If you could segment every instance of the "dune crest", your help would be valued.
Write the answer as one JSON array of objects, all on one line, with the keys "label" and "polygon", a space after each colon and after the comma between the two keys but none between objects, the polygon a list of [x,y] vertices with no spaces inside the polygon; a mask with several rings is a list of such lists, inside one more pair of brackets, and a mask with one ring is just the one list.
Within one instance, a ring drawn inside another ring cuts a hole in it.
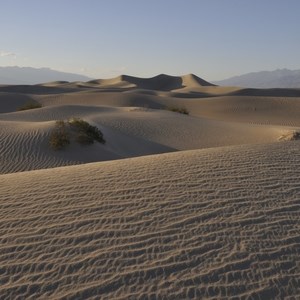
[{"label": "dune crest", "polygon": [[210,86],[214,86],[214,85],[200,78],[193,74],[190,74],[182,76],[172,76],[164,74],[160,74],[151,78],[143,78],[126,75],[122,75],[115,78],[109,79],[100,79],[87,82],[91,84],[96,84],[102,86],[113,86],[134,87],[140,89],[158,90],[165,91],[170,91],[183,88],[184,87],[193,87]]},{"label": "dune crest", "polygon": [[201,78],[200,78],[193,74],[189,74],[181,76],[183,85],[186,87],[190,87],[197,86],[195,87],[204,86],[215,86],[215,85],[206,81]]},{"label": "dune crest", "polygon": [[[110,79],[102,79],[85,82],[52,82],[38,85],[0,86],[0,299],[226,299],[230,298],[269,299],[297,299],[300,294],[300,260],[299,255],[300,233],[300,172],[300,90],[277,89],[267,90],[215,86],[194,75],[172,76],[163,74],[150,78],[141,78],[125,75]],[[64,131],[63,121],[78,119],[86,121],[92,128],[82,125]],[[60,133],[69,142],[67,147],[56,151],[50,145],[50,138],[56,143]],[[97,142],[94,133],[101,130],[105,143]],[[28,108],[19,112],[19,107]]]}]

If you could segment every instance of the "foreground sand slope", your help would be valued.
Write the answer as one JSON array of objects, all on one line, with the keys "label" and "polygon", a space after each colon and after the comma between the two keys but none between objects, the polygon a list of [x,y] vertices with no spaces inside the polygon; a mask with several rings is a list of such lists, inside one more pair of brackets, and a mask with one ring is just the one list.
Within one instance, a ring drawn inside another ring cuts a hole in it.
[{"label": "foreground sand slope", "polygon": [[4,298],[56,299],[66,297],[70,299],[94,298],[109,299],[182,299],[203,298],[226,299],[232,296],[252,296],[256,299],[273,299],[300,295],[300,198],[300,143],[296,141],[259,145],[239,146],[171,153],[145,157],[11,174],[0,175],[0,295]]}]

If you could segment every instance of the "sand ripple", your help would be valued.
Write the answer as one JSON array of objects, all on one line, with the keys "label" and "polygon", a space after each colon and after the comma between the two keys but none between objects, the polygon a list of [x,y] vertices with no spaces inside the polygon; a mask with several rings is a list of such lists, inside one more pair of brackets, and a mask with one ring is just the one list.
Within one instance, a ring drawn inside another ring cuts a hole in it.
[{"label": "sand ripple", "polygon": [[300,295],[300,184],[300,143],[296,141],[253,146],[240,146],[181,152],[125,160],[2,175],[0,181],[0,298],[23,299],[56,299],[60,298],[77,299],[87,298],[104,299],[196,299],[204,298],[225,299],[235,296],[252,299],[279,299]]}]

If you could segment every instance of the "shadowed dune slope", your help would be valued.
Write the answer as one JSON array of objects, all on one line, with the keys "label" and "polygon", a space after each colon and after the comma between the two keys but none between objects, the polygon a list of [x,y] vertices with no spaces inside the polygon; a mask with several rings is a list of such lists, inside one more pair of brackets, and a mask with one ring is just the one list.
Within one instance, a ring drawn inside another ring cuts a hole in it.
[{"label": "shadowed dune slope", "polygon": [[[48,106],[47,107],[19,112],[0,114],[0,173],[9,173],[28,170],[48,168],[66,165],[108,160],[183,150],[188,150],[242,144],[261,143],[277,141],[280,136],[289,132],[292,128],[277,126],[263,126],[230,122],[226,122],[184,115],[164,110],[147,109],[138,107],[120,107],[73,105]],[[81,146],[74,143],[63,150],[59,151],[52,150],[49,145],[49,135],[54,126],[56,120],[66,120],[74,117],[80,117],[98,127],[103,132],[106,142],[105,146],[98,143],[88,146]]]},{"label": "shadowed dune slope", "polygon": [[62,86],[58,85],[51,85],[51,82],[49,86],[48,84],[42,85],[4,85],[0,86],[0,92],[13,93],[27,94],[38,95],[55,94],[76,92],[76,88],[66,88]]},{"label": "shadowed dune slope", "polygon": [[51,168],[59,166],[72,165],[100,161],[113,160],[123,158],[153,154],[171,152],[176,150],[168,146],[135,136],[129,136],[113,129],[98,125],[101,129],[107,141],[105,145],[98,143],[87,146],[80,145],[73,141],[66,149],[59,151],[52,150],[49,144],[50,131],[54,128],[55,121],[41,122],[18,122],[10,121],[0,122],[0,174],[7,173],[11,173],[29,170]]},{"label": "shadowed dune slope", "polygon": [[257,299],[282,299],[286,297],[297,298],[300,293],[300,230],[299,223],[300,213],[299,186],[300,178],[300,143],[296,141],[270,144],[228,147],[180,152],[101,163],[96,163],[20,173],[0,175],[0,293],[2,298],[93,299],[226,299],[236,296]]},{"label": "shadowed dune slope", "polygon": [[242,88],[238,90],[231,93],[231,95],[238,95],[243,96],[241,95],[248,96],[260,96],[279,97],[300,97],[300,89],[298,88],[289,88],[291,89],[285,88],[276,88],[266,89]]},{"label": "shadowed dune slope", "polygon": [[164,74],[161,74],[151,78],[143,78],[135,77],[127,75],[122,75],[118,77],[112,79],[108,79],[92,80],[87,83],[103,86],[112,86],[129,87],[133,87],[143,89],[157,90],[164,91],[169,91],[174,90],[185,87],[214,86],[214,85],[200,78],[193,74],[190,74],[182,76],[172,76]]},{"label": "shadowed dune slope", "polygon": [[3,113],[13,112],[18,110],[18,109],[24,105],[29,102],[33,102],[34,100],[32,96],[24,94],[10,93],[0,93],[0,114]]},{"label": "shadowed dune slope", "polygon": [[[185,106],[193,116],[200,116],[212,119],[227,121],[232,121],[253,124],[263,124],[300,127],[300,98],[298,97],[293,98],[281,97],[261,97],[239,96],[221,96],[223,97],[218,97],[202,99],[196,99],[181,101],[174,100],[178,106]],[[170,99],[167,103],[172,103]]]},{"label": "shadowed dune slope", "polygon": [[[118,107],[129,107],[129,106],[160,109],[165,109],[171,107],[185,107],[192,116],[209,118],[218,120],[258,124],[280,125],[285,126],[300,126],[300,97],[271,97],[249,96],[221,96],[196,98],[171,96],[172,94],[146,93],[141,90],[127,92],[92,92],[42,96],[40,99],[35,98],[45,106],[68,105],[92,105],[90,106],[100,105]],[[219,87],[210,87],[215,89]]]}]

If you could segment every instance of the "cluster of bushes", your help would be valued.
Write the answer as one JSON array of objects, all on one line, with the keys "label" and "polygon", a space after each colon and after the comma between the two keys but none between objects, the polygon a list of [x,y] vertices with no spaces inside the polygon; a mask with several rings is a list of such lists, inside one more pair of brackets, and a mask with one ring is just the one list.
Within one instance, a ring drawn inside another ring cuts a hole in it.
[{"label": "cluster of bushes", "polygon": [[28,110],[32,109],[41,108],[42,106],[39,102],[35,101],[32,100],[32,101],[27,102],[23,105],[18,108],[17,110],[19,111]]},{"label": "cluster of bushes", "polygon": [[170,111],[179,113],[189,115],[189,113],[187,109],[183,107],[168,107],[168,111],[169,109]]},{"label": "cluster of bushes", "polygon": [[67,129],[66,125],[64,121],[56,121],[55,127],[53,131],[51,132],[49,141],[50,145],[53,149],[58,150],[62,149],[69,144],[70,144],[70,136]]},{"label": "cluster of bushes", "polygon": [[92,144],[96,141],[104,144],[105,142],[102,132],[96,127],[91,125],[87,122],[78,118],[74,118],[67,121],[68,122],[62,121],[56,121],[55,127],[51,133],[49,142],[51,147],[55,150],[59,150],[62,149],[72,142],[71,141],[73,138],[78,144],[85,145]]}]

